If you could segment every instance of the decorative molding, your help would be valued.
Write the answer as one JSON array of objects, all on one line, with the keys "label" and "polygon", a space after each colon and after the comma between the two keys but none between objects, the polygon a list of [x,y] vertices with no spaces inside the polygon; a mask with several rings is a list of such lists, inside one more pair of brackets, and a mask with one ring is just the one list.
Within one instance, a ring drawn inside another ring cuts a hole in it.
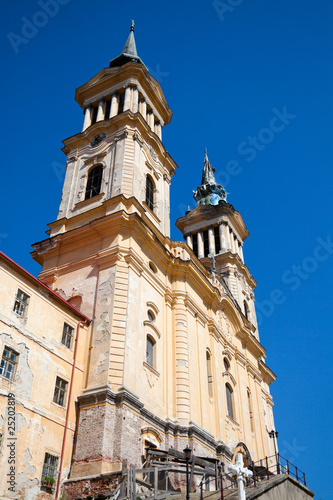
[{"label": "decorative molding", "polygon": [[207,322],[207,319],[205,315],[196,304],[192,299],[191,297],[187,296],[188,297],[184,298],[184,302],[185,306],[190,313],[203,325],[201,326],[206,326]]},{"label": "decorative molding", "polygon": [[129,250],[131,251],[126,255],[124,255],[124,258],[129,267],[140,277],[144,270],[144,262],[133,250]]},{"label": "decorative molding", "polygon": [[[158,378],[160,377],[160,373],[153,367],[147,363],[145,362],[143,362],[143,364],[144,368],[148,369],[151,372]],[[152,387],[154,385],[148,384]],[[149,384],[149,379],[148,382]]]},{"label": "decorative molding", "polygon": [[223,377],[227,377],[234,387],[237,385],[236,379],[234,377],[231,373],[230,371],[224,371],[222,374]]},{"label": "decorative molding", "polygon": [[159,309],[153,302],[149,301],[146,304],[148,308],[151,308],[155,313],[157,316],[159,313]]},{"label": "decorative molding", "polygon": [[139,136],[137,132],[136,131],[133,135],[133,141],[139,142],[138,143],[141,148],[142,147],[144,143],[144,142]]},{"label": "decorative molding", "polygon": [[146,328],[151,329],[157,336],[159,340],[161,337],[161,335],[159,331],[155,325],[150,321],[149,320],[145,320],[143,323],[145,327]]}]

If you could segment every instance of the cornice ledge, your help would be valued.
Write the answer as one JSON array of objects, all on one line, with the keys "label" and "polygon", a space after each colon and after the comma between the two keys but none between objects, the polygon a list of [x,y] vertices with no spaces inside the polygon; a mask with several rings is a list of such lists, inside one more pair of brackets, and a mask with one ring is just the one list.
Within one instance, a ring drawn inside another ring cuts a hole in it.
[{"label": "cornice ledge", "polygon": [[247,363],[247,358],[241,353],[236,349],[235,353],[235,357],[236,361],[242,366],[245,367]]},{"label": "cornice ledge", "polygon": [[263,379],[259,371],[249,362],[247,362],[246,367],[248,374],[259,381],[262,382]]},{"label": "cornice ledge", "polygon": [[140,412],[143,409],[144,405],[141,401],[140,403],[139,397],[124,386],[122,386],[118,388],[118,392],[115,396],[115,403],[117,406],[120,405],[124,405],[128,406],[132,409]]},{"label": "cornice ledge", "polygon": [[171,290],[167,289],[165,293],[165,303],[171,307],[172,310],[175,306],[176,300],[175,300],[173,292]]},{"label": "cornice ledge", "polygon": [[142,407],[140,413],[141,417],[145,420],[145,422],[152,424],[159,428],[160,431],[165,432],[168,423],[166,422],[162,419],[158,417],[144,407]]},{"label": "cornice ledge", "polygon": [[197,318],[200,323],[204,326],[207,324],[207,319],[205,315],[189,295],[186,295],[188,296],[184,299],[184,303],[188,311],[196,318]]},{"label": "cornice ledge", "polygon": [[140,277],[144,270],[144,262],[134,250],[130,249],[126,255],[124,255],[124,258],[129,267],[130,268]]},{"label": "cornice ledge", "polygon": [[100,269],[111,266],[114,266],[119,259],[120,261],[121,255],[119,250],[119,246],[113,248],[98,252],[97,257],[96,255],[95,261],[98,266]]},{"label": "cornice ledge", "polygon": [[208,321],[208,325],[209,333],[218,341],[220,341],[222,338],[223,337],[218,327],[213,319],[209,319]]},{"label": "cornice ledge", "polygon": [[221,440],[217,440],[216,453],[218,456],[222,456],[226,458],[227,460],[231,461],[233,457],[233,453],[225,443]]},{"label": "cornice ledge", "polygon": [[114,403],[115,399],[115,395],[112,391],[110,386],[106,385],[101,385],[99,386],[95,386],[87,388],[82,390],[82,394],[78,397],[78,401],[80,406],[95,405],[93,406],[106,403],[106,401],[110,401]]},{"label": "cornice ledge", "polygon": [[276,380],[276,376],[272,370],[264,363],[260,360],[259,361],[259,368],[264,380],[269,384],[267,385],[269,385]]}]

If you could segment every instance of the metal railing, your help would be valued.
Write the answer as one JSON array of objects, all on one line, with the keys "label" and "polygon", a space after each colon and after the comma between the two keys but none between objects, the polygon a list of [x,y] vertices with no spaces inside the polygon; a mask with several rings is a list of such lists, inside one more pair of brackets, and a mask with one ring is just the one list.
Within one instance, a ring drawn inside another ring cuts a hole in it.
[{"label": "metal railing", "polygon": [[294,477],[298,481],[306,486],[306,480],[305,473],[299,469],[296,465],[292,464],[289,460],[284,458],[278,453],[269,457],[265,457],[265,458],[253,463],[250,469],[252,470],[253,474],[254,481],[262,479],[269,479],[272,475],[276,475],[285,474]]}]

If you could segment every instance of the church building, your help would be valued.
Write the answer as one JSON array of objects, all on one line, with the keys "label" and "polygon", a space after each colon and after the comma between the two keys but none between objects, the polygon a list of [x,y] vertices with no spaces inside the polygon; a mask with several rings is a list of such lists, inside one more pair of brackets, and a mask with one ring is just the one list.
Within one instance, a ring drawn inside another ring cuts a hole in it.
[{"label": "church building", "polygon": [[[241,215],[228,201],[225,189],[217,182],[206,150],[204,158],[198,158],[198,186],[194,195],[197,205],[176,221],[185,241],[171,241],[170,236],[170,187],[177,165],[163,145],[163,128],[170,123],[172,114],[161,87],[137,54],[133,25],[122,53],[76,91],[75,99],[83,111],[82,130],[64,140],[63,151],[67,158],[65,179],[57,218],[50,224],[47,238],[33,245],[32,257],[42,266],[38,281],[2,254],[1,259],[0,406],[1,444],[0,469],[7,469],[8,403],[13,396],[16,406],[17,468],[14,480],[22,499],[60,499],[63,490],[70,499],[93,497],[92,482],[103,491],[104,478],[117,477],[126,463],[142,467],[147,448],[181,451],[188,445],[195,456],[215,458],[226,465],[235,461],[236,453],[242,452],[247,463],[274,455],[274,443],[269,434],[274,429],[273,402],[269,389],[276,376],[266,363],[266,352],[260,340],[256,316],[254,290],[257,283],[244,262],[243,247],[249,234]],[[0,496],[6,497],[6,479],[0,479]]]}]

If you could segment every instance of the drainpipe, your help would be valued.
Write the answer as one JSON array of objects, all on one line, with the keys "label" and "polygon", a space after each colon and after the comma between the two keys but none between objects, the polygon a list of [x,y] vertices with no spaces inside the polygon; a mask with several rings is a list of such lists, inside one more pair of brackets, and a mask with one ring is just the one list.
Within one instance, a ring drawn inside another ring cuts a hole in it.
[{"label": "drainpipe", "polygon": [[82,325],[86,324],[88,320],[87,319],[84,321],[80,321],[77,326],[75,343],[73,361],[71,377],[69,392],[68,399],[68,403],[66,413],[65,425],[63,438],[61,454],[60,459],[60,464],[59,468],[57,486],[55,500],[58,500],[60,485],[62,469],[66,437],[68,424],[70,407],[72,391],[74,378],[74,374],[76,362],[78,344],[80,328]]}]

